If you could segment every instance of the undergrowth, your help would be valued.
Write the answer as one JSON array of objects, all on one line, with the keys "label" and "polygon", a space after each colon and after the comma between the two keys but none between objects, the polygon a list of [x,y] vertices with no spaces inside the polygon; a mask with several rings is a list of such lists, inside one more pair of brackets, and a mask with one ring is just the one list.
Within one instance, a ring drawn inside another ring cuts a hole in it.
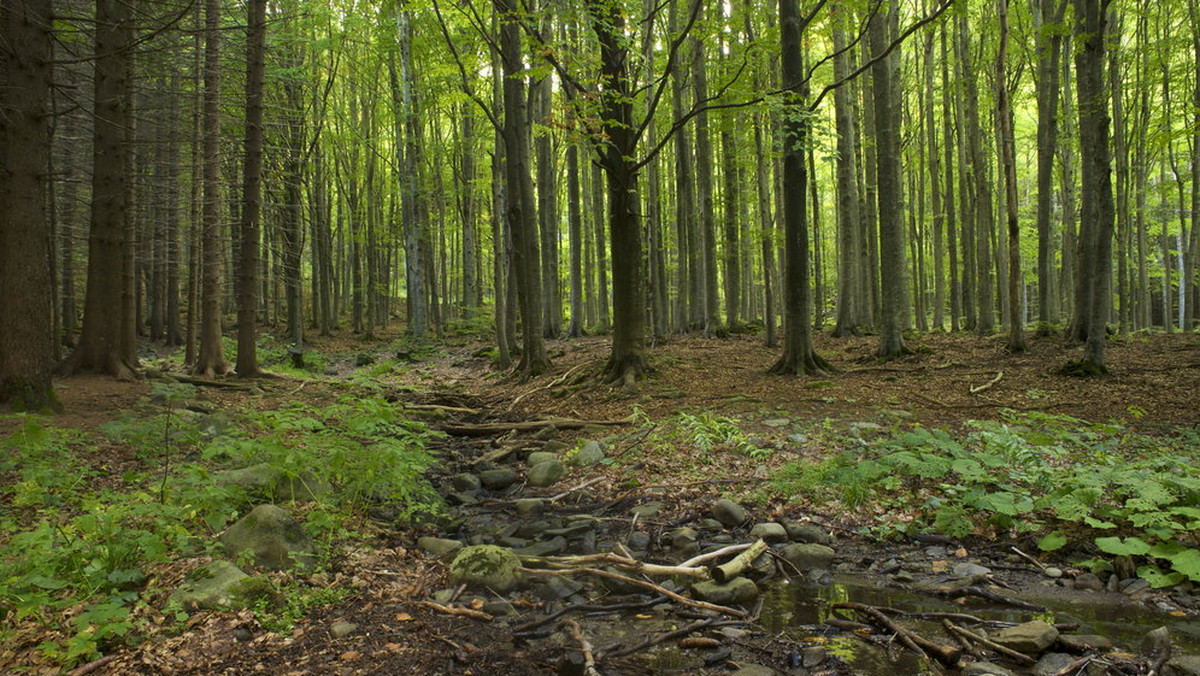
[{"label": "undergrowth", "polygon": [[[868,519],[867,533],[881,537],[927,531],[952,536],[1022,534],[1040,535],[1039,546],[1044,552],[1072,548],[1088,554],[1142,557],[1138,574],[1158,588],[1200,578],[1200,550],[1194,533],[1200,524],[1200,437],[1193,429],[1168,437],[1148,437],[1116,424],[1096,424],[1064,416],[1009,413],[1002,421],[970,421],[964,434],[917,427],[868,444],[848,439],[844,450],[820,462],[798,461],[786,464],[772,479],[772,492],[800,501],[831,503]],[[1109,563],[1102,557],[1077,562],[1095,570]]]}]

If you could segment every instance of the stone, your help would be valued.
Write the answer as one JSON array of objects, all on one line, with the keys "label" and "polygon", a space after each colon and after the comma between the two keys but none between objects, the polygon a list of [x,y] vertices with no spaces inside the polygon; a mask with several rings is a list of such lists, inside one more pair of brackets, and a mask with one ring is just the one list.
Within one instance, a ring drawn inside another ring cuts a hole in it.
[{"label": "stone", "polygon": [[516,500],[515,506],[518,516],[524,518],[531,518],[539,516],[544,511],[544,501],[539,498],[524,498]]},{"label": "stone", "polygon": [[803,649],[802,654],[802,666],[807,669],[811,669],[826,661],[828,654],[824,648],[820,647],[808,647]]},{"label": "stone", "polygon": [[261,500],[271,500],[303,502],[312,502],[328,495],[331,489],[328,483],[317,479],[311,475],[292,477],[286,475],[283,470],[266,463],[220,473],[214,477],[218,486],[243,488],[251,497]]},{"label": "stone", "polygon": [[1073,587],[1077,590],[1100,591],[1104,589],[1104,584],[1099,577],[1091,573],[1082,573],[1074,579]]},{"label": "stone", "polygon": [[633,551],[644,551],[648,549],[652,537],[647,533],[643,531],[632,531],[627,538],[627,544]]},{"label": "stone", "polygon": [[730,673],[730,676],[777,676],[778,672],[772,667],[756,664],[744,664],[735,671]]},{"label": "stone", "polygon": [[667,535],[670,545],[674,549],[681,550],[697,546],[699,534],[694,529],[686,527],[681,527],[673,530]]},{"label": "stone", "polygon": [[1059,646],[1068,651],[1078,653],[1082,653],[1096,651],[1110,651],[1113,647],[1113,642],[1108,637],[1090,634],[1063,634],[1059,636]]},{"label": "stone", "polygon": [[1051,566],[1052,567],[1047,567],[1042,571],[1046,576],[1053,579],[1057,579],[1063,577],[1063,571],[1059,568]]},{"label": "stone", "polygon": [[994,642],[1005,647],[1034,657],[1044,651],[1058,639],[1059,632],[1054,626],[1042,621],[1032,621],[999,630],[992,638]]},{"label": "stone", "polygon": [[1065,653],[1051,652],[1043,655],[1030,669],[1033,676],[1055,676],[1062,670],[1075,661],[1075,657]]},{"label": "stone", "polygon": [[628,510],[630,514],[641,519],[651,518],[658,515],[664,507],[664,503],[660,501],[650,501],[636,506]]},{"label": "stone", "polygon": [[553,425],[549,425],[537,431],[533,436],[534,439],[544,441],[555,439],[558,435],[558,429]]},{"label": "stone", "polygon": [[746,510],[739,505],[727,499],[720,499],[713,504],[710,511],[713,518],[718,521],[723,525],[731,528],[739,526],[747,520]]},{"label": "stone", "polygon": [[482,471],[479,475],[482,485],[486,488],[493,491],[502,491],[513,485],[518,479],[518,475],[514,470],[507,468],[499,468]]},{"label": "stone", "polygon": [[334,623],[330,628],[330,633],[333,638],[338,639],[344,638],[357,631],[358,625],[352,622],[344,621],[340,621]]},{"label": "stone", "polygon": [[763,425],[774,428],[782,427],[791,424],[791,420],[787,418],[774,418],[772,419],[768,419],[763,421]]},{"label": "stone", "polygon": [[553,485],[566,474],[566,469],[562,462],[556,459],[552,459],[532,466],[528,471],[527,480],[531,486],[540,487],[547,487]]},{"label": "stone", "polygon": [[452,558],[465,545],[461,542],[456,540],[426,536],[418,538],[418,548],[428,554],[439,559],[448,560]]},{"label": "stone", "polygon": [[570,444],[556,439],[552,439],[544,442],[541,448],[542,452],[552,453],[556,456],[561,453],[567,451],[571,448]]},{"label": "stone", "polygon": [[783,525],[772,522],[762,522],[754,525],[750,532],[750,537],[763,540],[770,544],[787,541],[788,537],[786,530]]},{"label": "stone", "polygon": [[590,439],[585,441],[572,452],[567,455],[567,460],[568,464],[578,467],[586,467],[593,466],[601,462],[606,457],[604,449],[600,442]]},{"label": "stone", "polygon": [[746,578],[737,577],[723,584],[710,580],[694,584],[691,589],[693,596],[701,600],[720,605],[732,605],[748,603],[756,599],[759,594],[759,589],[754,582]]},{"label": "stone", "polygon": [[550,461],[558,461],[558,456],[556,453],[543,451],[535,451],[530,453],[526,461],[527,467],[533,467],[539,464]]},{"label": "stone", "polygon": [[1138,578],[1123,586],[1121,592],[1129,596],[1134,596],[1151,588],[1149,582],[1143,579]]},{"label": "stone", "polygon": [[481,489],[481,480],[477,475],[469,473],[460,473],[455,475],[451,479],[451,484],[455,492],[467,493]]},{"label": "stone", "polygon": [[797,522],[791,519],[781,519],[780,522],[784,527],[789,538],[794,541],[800,542],[826,544],[827,545],[833,543],[833,537],[824,529],[812,523],[803,523]]},{"label": "stone", "polygon": [[538,557],[555,555],[565,550],[568,543],[566,539],[560,536],[556,536],[548,540],[541,541],[514,551],[519,556]]},{"label": "stone", "polygon": [[801,433],[794,433],[787,436],[788,442],[798,445],[803,445],[809,443],[809,436],[805,434]]},{"label": "stone", "polygon": [[1173,657],[1164,665],[1163,676],[1200,676],[1200,656],[1184,654]]},{"label": "stone", "polygon": [[521,565],[520,559],[512,550],[494,545],[465,546],[458,554],[450,565],[450,584],[490,589],[498,593],[506,593],[521,586],[524,582],[523,575],[517,570]]},{"label": "stone", "polygon": [[967,664],[960,672],[962,676],[1014,676],[1013,672],[999,665],[993,663],[981,661]]},{"label": "stone", "polygon": [[1143,638],[1140,644],[1140,653],[1147,656],[1156,656],[1171,648],[1171,639],[1169,629],[1165,626],[1161,626],[1146,633]]},{"label": "stone", "polygon": [[236,561],[245,552],[249,552],[255,565],[274,570],[282,570],[297,564],[305,565],[312,562],[315,552],[315,545],[299,524],[286,510],[274,505],[260,505],[228,529],[218,538],[227,556]]},{"label": "stone", "polygon": [[252,579],[246,573],[228,561],[218,560],[198,567],[187,575],[180,587],[169,596],[169,603],[178,605],[189,612],[199,609],[224,609],[244,607],[246,599],[240,592],[245,580]]},{"label": "stone", "polygon": [[852,422],[849,426],[850,433],[854,436],[860,436],[865,432],[876,432],[884,430],[880,424],[872,422]]},{"label": "stone", "polygon": [[829,569],[837,553],[831,548],[825,545],[808,543],[792,543],[780,549],[779,554],[801,572],[819,569]]},{"label": "stone", "polygon": [[966,562],[956,564],[953,568],[953,572],[956,577],[961,578],[967,578],[977,576],[985,576],[991,574],[991,569],[977,564]]}]

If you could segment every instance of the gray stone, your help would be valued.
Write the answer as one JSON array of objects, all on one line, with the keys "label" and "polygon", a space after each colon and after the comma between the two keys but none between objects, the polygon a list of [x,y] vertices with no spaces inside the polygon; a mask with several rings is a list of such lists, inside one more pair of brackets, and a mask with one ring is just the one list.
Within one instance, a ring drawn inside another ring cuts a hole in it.
[{"label": "gray stone", "polygon": [[715,519],[711,518],[703,518],[697,522],[696,528],[707,530],[720,530],[724,528],[723,524]]},{"label": "gray stone", "polygon": [[1123,587],[1121,591],[1125,594],[1132,597],[1151,588],[1149,582],[1139,577]]},{"label": "gray stone", "polygon": [[711,508],[711,513],[712,517],[726,527],[736,527],[745,522],[747,517],[745,509],[739,505],[727,499],[720,499],[713,504]]},{"label": "gray stone", "polygon": [[1059,633],[1054,626],[1042,621],[1032,621],[1003,629],[997,632],[992,638],[996,643],[1010,649],[1029,655],[1037,655],[1044,651],[1057,640]]},{"label": "gray stone", "polygon": [[553,452],[548,452],[543,450],[531,452],[526,461],[527,467],[532,467],[545,462],[558,460],[558,455]]},{"label": "gray stone", "polygon": [[544,452],[552,453],[556,455],[566,451],[571,448],[570,444],[556,439],[552,439],[544,442],[541,449]]},{"label": "gray stone", "polygon": [[216,485],[228,487],[238,487],[246,490],[249,495],[258,499],[283,501],[312,502],[328,495],[331,490],[329,484],[310,475],[294,477],[287,476],[282,470],[267,463],[252,466],[220,473],[215,476]]},{"label": "gray stone", "polygon": [[777,676],[778,672],[772,667],[756,664],[744,664],[738,669],[730,674],[730,676]]},{"label": "gray stone", "polygon": [[884,430],[880,424],[872,422],[854,422],[849,425],[849,432],[855,436],[859,436],[864,432],[876,432]]},{"label": "gray stone", "polygon": [[791,519],[781,519],[780,522],[784,527],[787,532],[789,538],[797,542],[818,543],[827,545],[833,543],[833,537],[824,529],[812,523],[803,523],[797,522]]},{"label": "gray stone", "polygon": [[568,464],[578,467],[587,467],[595,465],[605,459],[605,452],[600,442],[590,439],[585,441],[576,449],[567,455],[567,460]]},{"label": "gray stone", "polygon": [[1108,637],[1090,634],[1063,634],[1059,636],[1059,645],[1064,649],[1073,652],[1079,653],[1095,651],[1107,651],[1113,649],[1113,642]]},{"label": "gray stone", "polygon": [[539,557],[557,554],[565,550],[568,544],[566,539],[560,536],[556,536],[549,540],[544,540],[514,551],[519,556]]},{"label": "gray stone", "polygon": [[774,418],[774,419],[763,420],[763,425],[774,428],[778,427],[782,427],[790,424],[791,420],[787,418]]},{"label": "gray stone", "polygon": [[540,487],[547,487],[553,485],[566,474],[566,469],[561,461],[554,459],[533,466],[528,470],[527,481],[531,486]]},{"label": "gray stone", "polygon": [[1100,591],[1104,589],[1104,584],[1099,577],[1091,573],[1083,573],[1075,577],[1073,587],[1077,590],[1081,590]]},{"label": "gray stone", "polygon": [[962,676],[1014,676],[1013,672],[999,665],[988,662],[981,661],[967,664],[960,672]]},{"label": "gray stone", "polygon": [[650,535],[643,531],[632,531],[627,538],[627,543],[630,548],[635,551],[645,551],[649,546],[651,539]]},{"label": "gray stone", "polygon": [[1171,639],[1169,629],[1165,626],[1161,626],[1146,633],[1143,638],[1140,644],[1140,651],[1143,655],[1150,656],[1155,656],[1171,648]]},{"label": "gray stone", "polygon": [[658,515],[664,507],[664,503],[660,501],[651,501],[635,506],[629,510],[630,514],[636,516],[640,519],[650,518]]},{"label": "gray stone", "polygon": [[738,577],[723,584],[712,581],[705,581],[694,584],[691,589],[694,596],[702,600],[721,605],[731,605],[747,603],[756,599],[759,594],[758,588],[753,581],[746,578]]},{"label": "gray stone", "polygon": [[169,598],[169,603],[177,604],[185,610],[235,608],[244,607],[239,591],[243,582],[251,578],[236,566],[228,561],[218,560],[198,567],[187,575],[180,587]]},{"label": "gray stone", "polygon": [[1173,657],[1164,665],[1163,676],[1200,676],[1200,656],[1186,654]]},{"label": "gray stone", "polygon": [[460,473],[455,475],[451,479],[451,485],[455,491],[465,493],[479,490],[481,486],[481,481],[479,477],[473,474],[467,473]]},{"label": "gray stone", "polygon": [[691,528],[685,527],[673,529],[668,535],[668,537],[671,547],[678,550],[696,546],[699,536],[698,532]]},{"label": "gray stone", "polygon": [[829,569],[837,553],[831,548],[825,545],[809,543],[794,543],[783,547],[778,553],[801,572],[819,569]]},{"label": "gray stone", "polygon": [[428,536],[418,538],[418,548],[430,555],[443,560],[447,560],[452,558],[454,554],[464,546],[462,542],[456,540],[440,538]]},{"label": "gray stone", "polygon": [[956,577],[961,578],[965,578],[977,576],[985,576],[991,574],[991,569],[977,564],[966,562],[957,563],[953,568],[953,572]]},{"label": "gray stone", "polygon": [[275,570],[285,569],[297,564],[306,564],[312,561],[315,551],[315,545],[299,524],[286,510],[274,505],[260,505],[228,529],[219,538],[227,556],[236,561],[244,552],[249,552],[255,565]]},{"label": "gray stone", "polygon": [[750,532],[750,538],[761,539],[769,543],[786,542],[788,538],[786,530],[781,524],[770,522],[762,522],[754,525]]},{"label": "gray stone", "polygon": [[811,669],[823,663],[828,657],[827,651],[821,647],[806,647],[802,653],[802,666],[807,669]]},{"label": "gray stone", "polygon": [[1054,676],[1066,667],[1074,662],[1076,658],[1071,655],[1063,653],[1051,652],[1043,655],[1030,669],[1033,676]]},{"label": "gray stone", "polygon": [[515,506],[517,514],[524,518],[530,518],[538,516],[544,511],[544,503],[542,499],[538,498],[524,498],[516,500]]},{"label": "gray stone", "polygon": [[792,443],[798,445],[802,445],[807,444],[809,440],[809,436],[805,434],[801,433],[794,433],[789,435],[788,435],[787,439]]},{"label": "gray stone", "polygon": [[1063,575],[1063,571],[1059,568],[1051,566],[1052,567],[1046,567],[1042,572],[1048,577],[1054,579],[1061,578]]},{"label": "gray stone", "polygon": [[534,439],[545,441],[557,438],[558,434],[557,428],[553,425],[549,425],[537,431],[533,436]]},{"label": "gray stone", "polygon": [[521,565],[520,559],[512,550],[494,545],[467,546],[461,550],[450,565],[450,581],[452,585],[465,584],[469,586],[491,589],[499,593],[505,593],[522,585],[524,581],[522,574],[517,570]]},{"label": "gray stone", "polygon": [[513,485],[518,479],[518,475],[514,470],[507,468],[500,468],[483,471],[479,475],[482,485],[486,488],[493,491],[501,491],[506,489]]},{"label": "gray stone", "polygon": [[344,638],[358,630],[358,625],[352,622],[344,621],[340,621],[334,623],[330,628],[330,633],[333,638],[338,639]]}]

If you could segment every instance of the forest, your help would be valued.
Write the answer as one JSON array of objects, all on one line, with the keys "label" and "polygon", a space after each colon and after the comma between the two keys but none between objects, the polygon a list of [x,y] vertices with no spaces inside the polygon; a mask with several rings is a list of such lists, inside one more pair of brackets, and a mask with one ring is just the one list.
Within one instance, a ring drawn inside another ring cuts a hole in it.
[{"label": "forest", "polygon": [[[4,0],[0,8],[0,651],[0,669],[38,673],[798,673],[1198,673],[1200,443],[1195,389],[1200,386],[1200,25],[1196,0],[386,0]],[[285,544],[242,547],[233,534],[277,521]]]}]

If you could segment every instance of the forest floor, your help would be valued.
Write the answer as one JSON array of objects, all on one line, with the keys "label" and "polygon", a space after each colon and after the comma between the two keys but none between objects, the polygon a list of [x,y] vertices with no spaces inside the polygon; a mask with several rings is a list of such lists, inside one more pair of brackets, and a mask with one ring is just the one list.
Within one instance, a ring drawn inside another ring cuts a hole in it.
[{"label": "forest floor", "polygon": [[[910,342],[916,354],[884,364],[874,359],[875,338],[817,339],[817,350],[839,370],[824,377],[780,377],[765,374],[779,352],[748,334],[718,340],[676,335],[648,348],[649,375],[633,390],[605,385],[596,379],[609,350],[607,336],[548,342],[552,370],[526,382],[495,372],[488,347],[461,336],[436,349],[407,351],[367,389],[394,400],[423,406],[431,428],[487,421],[535,421],[553,417],[613,426],[566,425],[554,433],[566,444],[607,435],[613,460],[592,468],[580,468],[540,495],[548,499],[566,487],[581,487],[576,503],[609,504],[629,498],[630,477],[665,506],[655,518],[661,531],[707,512],[712,501],[724,495],[745,502],[755,516],[808,519],[840,537],[839,558],[863,562],[923,554],[921,544],[901,555],[894,544],[877,544],[853,535],[871,510],[826,511],[754,492],[785,463],[805,457],[816,462],[835,451],[821,443],[789,443],[787,433],[850,429],[865,425],[962,429],[971,420],[997,420],[1016,412],[1045,412],[1099,423],[1116,422],[1146,435],[1200,427],[1200,335],[1138,335],[1109,342],[1110,377],[1083,379],[1058,375],[1058,368],[1081,355],[1081,347],[1058,338],[1031,338],[1028,353],[1008,355],[1002,338],[928,333]],[[88,665],[86,673],[295,674],[553,674],[563,645],[514,639],[511,622],[487,622],[444,614],[419,603],[445,584],[446,565],[420,552],[415,541],[422,535],[443,535],[437,524],[375,526],[347,545],[334,580],[354,589],[348,597],[312,610],[284,634],[261,629],[251,613],[197,612],[185,623]],[[276,409],[291,401],[327,402],[357,387],[349,378],[364,361],[395,360],[399,336],[384,336],[372,341],[341,335],[314,339],[308,349],[321,353],[328,364],[324,376],[307,381],[284,377],[263,380],[258,387],[201,387],[203,397],[217,409],[231,412]],[[644,453],[635,464],[621,459],[665,421],[688,412],[734,421],[747,437],[773,454],[698,459],[685,452]],[[79,375],[57,383],[64,410],[51,424],[90,432],[143,404],[152,385]],[[59,637],[48,627],[43,635],[27,624],[8,647],[0,646],[0,672],[57,673],[38,656],[37,645]],[[738,648],[731,662],[713,666],[715,674],[747,655],[779,665],[789,654],[786,646],[759,632],[759,643]],[[603,673],[698,673],[696,660],[671,667],[616,660]],[[140,461],[104,444],[89,461],[113,476]],[[504,442],[498,433],[478,443],[453,439],[445,445],[459,464]],[[960,554],[1010,544],[1003,533],[992,531],[950,546]],[[186,572],[182,564],[162,567],[153,583],[166,590]],[[350,620],[360,628],[348,637],[331,637],[330,624]],[[16,428],[12,419],[0,419],[0,438]],[[1037,574],[1008,582],[1032,587]],[[518,623],[539,603],[531,599]],[[827,673],[862,673],[843,667]],[[0,481],[0,494],[12,489]]]}]

